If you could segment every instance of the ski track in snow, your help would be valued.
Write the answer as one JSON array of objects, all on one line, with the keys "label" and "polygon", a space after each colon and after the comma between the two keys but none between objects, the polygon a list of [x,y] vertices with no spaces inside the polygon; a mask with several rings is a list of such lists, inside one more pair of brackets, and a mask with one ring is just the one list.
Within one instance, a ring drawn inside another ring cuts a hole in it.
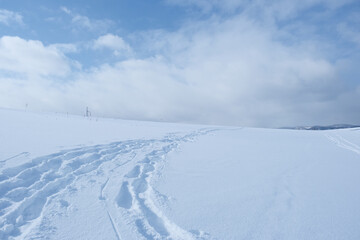
[{"label": "ski track in snow", "polygon": [[7,161],[12,160],[16,158],[25,157],[27,157],[31,154],[27,152],[23,152],[18,154],[3,160],[0,160],[0,167],[3,167]]},{"label": "ski track in snow", "polygon": [[3,160],[0,160],[0,163],[2,163],[12,159],[17,158],[21,156],[27,156],[30,154],[27,152],[23,152],[21,153],[16,155]]},{"label": "ski track in snow", "polygon": [[120,215],[129,217],[128,222],[133,225],[139,235],[146,239],[202,239],[210,237],[201,231],[186,231],[169,220],[156,206],[154,201],[159,193],[151,187],[151,178],[159,173],[159,169],[164,161],[167,154],[178,147],[180,143],[194,140],[194,138],[215,130],[203,129],[187,135],[171,134],[162,139],[138,140],[131,140],[68,150],[33,159],[29,162],[16,167],[4,169],[0,175],[0,239],[23,239],[35,227],[40,224],[43,214],[48,202],[64,191],[71,189],[71,185],[77,182],[80,177],[91,173],[101,168],[102,164],[112,162],[117,168],[129,163],[134,157],[129,160],[125,156],[140,151],[149,146],[151,150],[145,157],[134,164],[134,168],[126,174],[115,199],[106,199],[103,192],[108,183],[109,177],[101,186],[99,200],[106,202],[105,206],[108,216],[117,239],[121,239],[116,220],[106,206],[113,203],[121,213]]},{"label": "ski track in snow", "polygon": [[337,146],[345,149],[356,153],[356,154],[360,155],[360,146],[359,146],[354,143],[353,143],[339,135],[334,136],[326,135],[325,135],[330,141],[334,142]]},{"label": "ski track in snow", "polygon": [[118,229],[117,229],[113,219],[110,214],[108,210],[107,213],[107,214],[111,223],[113,229],[116,235],[117,239],[117,240],[121,240],[121,239]]}]

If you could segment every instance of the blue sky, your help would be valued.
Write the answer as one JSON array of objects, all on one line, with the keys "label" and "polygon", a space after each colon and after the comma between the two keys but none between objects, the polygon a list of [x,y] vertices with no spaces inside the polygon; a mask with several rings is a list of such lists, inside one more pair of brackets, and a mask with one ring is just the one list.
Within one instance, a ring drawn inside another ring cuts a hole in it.
[{"label": "blue sky", "polygon": [[[137,31],[141,31],[151,29],[162,29],[173,30],[179,28],[184,18],[188,15],[186,9],[177,6],[166,4],[161,1],[133,1],[127,0],[115,1],[111,0],[97,1],[32,1],[1,1],[2,8],[21,14],[23,18],[23,25],[1,26],[2,32],[6,34],[14,34],[26,38],[38,38],[48,44],[62,42],[71,42],[88,40],[97,36],[108,32],[125,35]],[[63,11],[63,7],[67,9],[73,14],[85,17],[92,21],[104,21],[104,28],[92,30],[85,28],[75,32],[71,31],[73,26],[71,24],[72,16]]]},{"label": "blue sky", "polygon": [[281,0],[266,1],[232,0],[184,0],[132,1],[128,0],[82,1],[27,1],[26,0],[0,1],[0,107],[23,109],[25,105],[36,111],[54,111],[81,114],[88,105],[96,116],[101,116],[147,120],[273,127],[291,125],[346,123],[359,123],[360,91],[360,2],[353,0],[340,1],[324,0],[289,1]]}]

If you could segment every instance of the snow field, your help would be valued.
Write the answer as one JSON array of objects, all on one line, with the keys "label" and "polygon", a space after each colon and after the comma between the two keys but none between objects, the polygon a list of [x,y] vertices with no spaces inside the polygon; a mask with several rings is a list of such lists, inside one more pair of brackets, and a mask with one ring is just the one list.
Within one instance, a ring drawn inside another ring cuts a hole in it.
[{"label": "snow field", "polygon": [[27,113],[0,109],[0,233],[0,239],[206,239],[360,239],[360,173],[360,129],[314,131],[213,127],[100,119],[93,120],[72,116]]},{"label": "snow field", "polygon": [[360,179],[360,156],[358,152],[360,140],[359,131],[355,129],[328,131],[303,131],[260,129],[245,129],[225,130],[214,132],[200,138],[193,144],[182,144],[180,153],[170,153],[161,177],[154,186],[158,191],[169,197],[168,206],[162,209],[167,216],[185,229],[199,229],[208,234],[210,239],[360,239],[360,190],[358,186]]},{"label": "snow field", "polygon": [[[152,189],[149,183],[158,166],[168,153],[177,147],[180,142],[190,141],[197,136],[205,134],[207,130],[201,130],[188,134],[170,134],[161,139],[137,140],[130,140],[67,150],[37,158],[15,167],[3,168],[0,177],[0,204],[1,208],[0,227],[0,239],[7,239],[58,238],[62,236],[68,238],[65,233],[60,231],[54,232],[55,227],[51,225],[58,220],[58,216],[69,216],[71,212],[76,215],[80,208],[88,201],[88,197],[93,198],[93,204],[101,207],[108,217],[105,221],[110,221],[111,231],[107,233],[108,239],[129,239],[149,238],[154,239],[193,239],[197,236],[182,229],[167,219],[155,205],[152,198],[159,194]],[[83,234],[87,231],[82,231],[83,226],[74,223],[77,229],[71,238],[76,237],[90,239],[95,239],[102,235],[92,229],[89,235]],[[98,184],[99,192],[94,202],[94,195],[89,193],[94,186]],[[77,206],[73,198],[74,192],[78,196],[87,195],[86,199],[79,197]],[[93,220],[87,223],[93,227],[99,222]],[[126,225],[118,224],[126,219]],[[118,189],[109,187],[110,183]],[[83,222],[89,216],[83,216]],[[129,170],[127,165],[134,165]],[[106,189],[111,189],[110,194]]]}]

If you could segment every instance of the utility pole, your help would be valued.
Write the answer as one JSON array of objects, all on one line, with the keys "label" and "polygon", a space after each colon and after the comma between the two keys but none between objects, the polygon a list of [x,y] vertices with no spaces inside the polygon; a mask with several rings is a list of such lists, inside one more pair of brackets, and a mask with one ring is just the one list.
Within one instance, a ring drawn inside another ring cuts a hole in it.
[{"label": "utility pole", "polygon": [[88,107],[86,107],[86,112],[85,116],[87,117],[91,117],[91,112],[90,112]]}]

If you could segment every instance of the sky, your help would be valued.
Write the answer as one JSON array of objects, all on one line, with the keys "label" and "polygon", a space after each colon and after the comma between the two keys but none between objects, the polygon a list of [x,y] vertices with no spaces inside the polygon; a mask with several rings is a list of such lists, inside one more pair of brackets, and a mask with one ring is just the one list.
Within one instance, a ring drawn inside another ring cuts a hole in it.
[{"label": "sky", "polygon": [[360,124],[360,2],[356,0],[252,0],[105,0],[101,1],[77,0],[50,1],[46,0],[0,0],[0,107],[35,111],[58,112],[83,115],[87,106],[94,116],[142,120],[259,127],[276,127],[343,123]]}]

